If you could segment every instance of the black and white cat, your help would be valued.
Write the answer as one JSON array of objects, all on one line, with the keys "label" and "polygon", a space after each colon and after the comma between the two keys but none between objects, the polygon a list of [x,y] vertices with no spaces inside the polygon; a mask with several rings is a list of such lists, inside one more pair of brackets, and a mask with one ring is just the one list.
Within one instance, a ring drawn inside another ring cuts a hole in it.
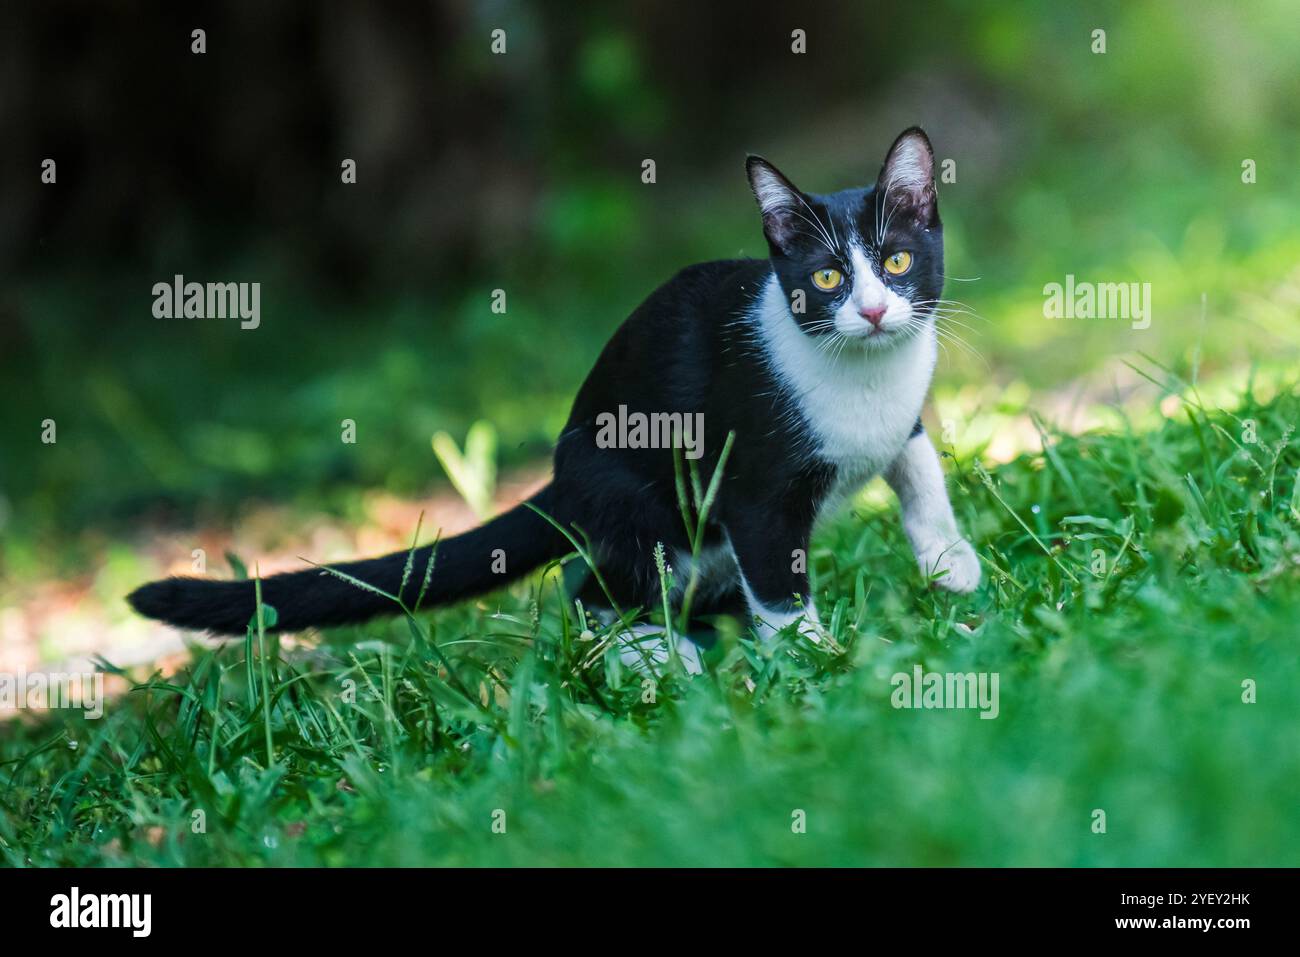
[{"label": "black and white cat", "polygon": [[[672,450],[598,441],[599,426],[615,414],[690,414],[704,426],[699,472],[709,477],[731,431],[736,436],[705,534],[693,613],[747,613],[763,638],[795,621],[815,632],[818,624],[805,563],[814,523],[876,474],[883,474],[900,499],[903,525],[921,567],[940,587],[967,593],[980,584],[979,558],[957,530],[939,461],[919,419],[936,360],[935,308],[943,287],[943,246],[930,143],[920,128],[903,132],[889,149],[875,186],[823,195],[804,194],[766,160],[749,156],[746,169],[761,212],[770,259],[718,261],[689,266],[652,294],[614,333],[581,388],[555,450],[553,481],[530,500],[535,508],[589,537],[605,586],[622,607],[659,608],[662,596],[652,550],[662,541],[680,583],[690,572],[691,550],[679,507]],[[536,511],[522,505],[473,530],[440,543],[426,605],[445,604],[488,591],[572,550],[570,542]],[[172,578],[143,585],[128,598],[137,611],[181,628],[242,634],[255,611],[253,582]],[[277,608],[280,631],[353,623],[398,610],[391,601],[314,569],[270,577],[262,583],[263,600]],[[401,588],[407,552],[337,566],[338,570],[395,595]],[[420,549],[403,600],[413,602],[430,552]],[[589,609],[609,603],[593,579],[581,594]],[[499,551],[503,550],[509,575],[497,574]]]}]

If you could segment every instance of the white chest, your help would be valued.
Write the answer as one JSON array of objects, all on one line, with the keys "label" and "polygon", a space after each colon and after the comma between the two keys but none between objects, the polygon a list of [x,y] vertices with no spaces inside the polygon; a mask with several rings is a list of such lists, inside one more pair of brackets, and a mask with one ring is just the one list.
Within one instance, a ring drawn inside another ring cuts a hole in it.
[{"label": "white chest", "polygon": [[856,357],[850,362],[821,363],[823,368],[802,370],[810,373],[798,382],[797,402],[821,456],[845,469],[867,469],[874,472],[888,464],[901,451],[921,410],[931,378],[933,344],[927,335],[923,341],[910,342],[883,356]]},{"label": "white chest", "polygon": [[848,494],[886,467],[901,452],[920,413],[932,377],[937,349],[932,326],[890,349],[866,351],[850,346],[836,353],[803,332],[790,314],[774,276],[759,301],[757,315],[769,359],[781,382],[793,398],[808,429],[811,450],[837,467],[836,487],[832,499]]}]

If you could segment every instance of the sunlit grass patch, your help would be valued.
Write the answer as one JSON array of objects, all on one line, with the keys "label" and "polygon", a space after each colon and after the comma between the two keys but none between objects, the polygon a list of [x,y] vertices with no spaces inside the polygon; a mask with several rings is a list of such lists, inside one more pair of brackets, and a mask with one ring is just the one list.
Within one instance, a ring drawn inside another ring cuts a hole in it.
[{"label": "sunlit grass patch", "polygon": [[[793,632],[757,646],[737,627],[724,628],[705,675],[692,678],[670,666],[648,674],[621,666],[602,623],[584,619],[564,594],[559,566],[512,589],[433,614],[331,632],[289,651],[271,634],[196,653],[181,673],[144,678],[97,723],[69,714],[0,728],[0,852],[10,864],[1233,864],[1300,864],[1300,822],[1292,812],[1300,760],[1294,715],[1300,712],[1300,456],[1291,440],[1300,405],[1292,389],[1235,396],[1230,413],[1211,405],[1192,383],[1145,365],[1153,379],[1144,423],[1071,436],[1044,424],[1038,448],[995,467],[959,453],[949,464],[954,506],[985,564],[986,586],[963,598],[926,587],[887,503],[873,493],[817,536],[813,553],[817,601],[832,641],[815,642]],[[996,719],[969,710],[896,708],[896,677],[924,672],[999,675],[1000,702]],[[1161,396],[1178,395],[1178,410],[1161,409]]]}]

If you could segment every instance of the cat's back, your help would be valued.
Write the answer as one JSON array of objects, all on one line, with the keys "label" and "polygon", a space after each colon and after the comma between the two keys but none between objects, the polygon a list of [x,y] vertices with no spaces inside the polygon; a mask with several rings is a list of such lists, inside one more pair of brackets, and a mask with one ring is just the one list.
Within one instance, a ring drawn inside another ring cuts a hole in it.
[{"label": "cat's back", "polygon": [[580,420],[594,409],[613,408],[620,404],[649,409],[693,410],[702,402],[720,354],[726,350],[729,330],[748,312],[770,273],[769,260],[737,259],[704,262],[685,267],[653,291],[616,330],[601,353],[575,401],[574,418]]},{"label": "cat's back", "polygon": [[684,362],[706,358],[715,348],[723,329],[746,312],[762,289],[771,267],[767,260],[735,259],[704,262],[685,267],[651,293],[624,322],[609,341],[600,361],[620,365],[632,361],[642,366]]},{"label": "cat's back", "polygon": [[663,330],[681,326],[696,330],[713,321],[730,319],[744,312],[762,290],[771,269],[769,260],[747,259],[709,261],[684,267],[652,293],[630,318],[628,323],[640,319],[648,326]]}]

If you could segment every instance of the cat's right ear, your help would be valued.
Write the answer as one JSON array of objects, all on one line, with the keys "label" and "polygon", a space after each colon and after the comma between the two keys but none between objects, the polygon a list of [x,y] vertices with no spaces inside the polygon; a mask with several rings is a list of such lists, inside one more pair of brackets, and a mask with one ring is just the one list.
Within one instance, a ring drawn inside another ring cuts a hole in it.
[{"label": "cat's right ear", "polygon": [[752,154],[747,157],[746,168],[750,184],[759,206],[762,217],[764,233],[774,251],[789,252],[800,229],[801,219],[807,216],[806,203],[800,192],[778,169],[761,157]]},{"label": "cat's right ear", "polygon": [[877,189],[885,199],[890,210],[905,210],[922,226],[932,226],[938,223],[937,202],[934,179],[934,154],[929,138],[919,127],[912,127],[900,134],[891,147],[877,179]]}]

